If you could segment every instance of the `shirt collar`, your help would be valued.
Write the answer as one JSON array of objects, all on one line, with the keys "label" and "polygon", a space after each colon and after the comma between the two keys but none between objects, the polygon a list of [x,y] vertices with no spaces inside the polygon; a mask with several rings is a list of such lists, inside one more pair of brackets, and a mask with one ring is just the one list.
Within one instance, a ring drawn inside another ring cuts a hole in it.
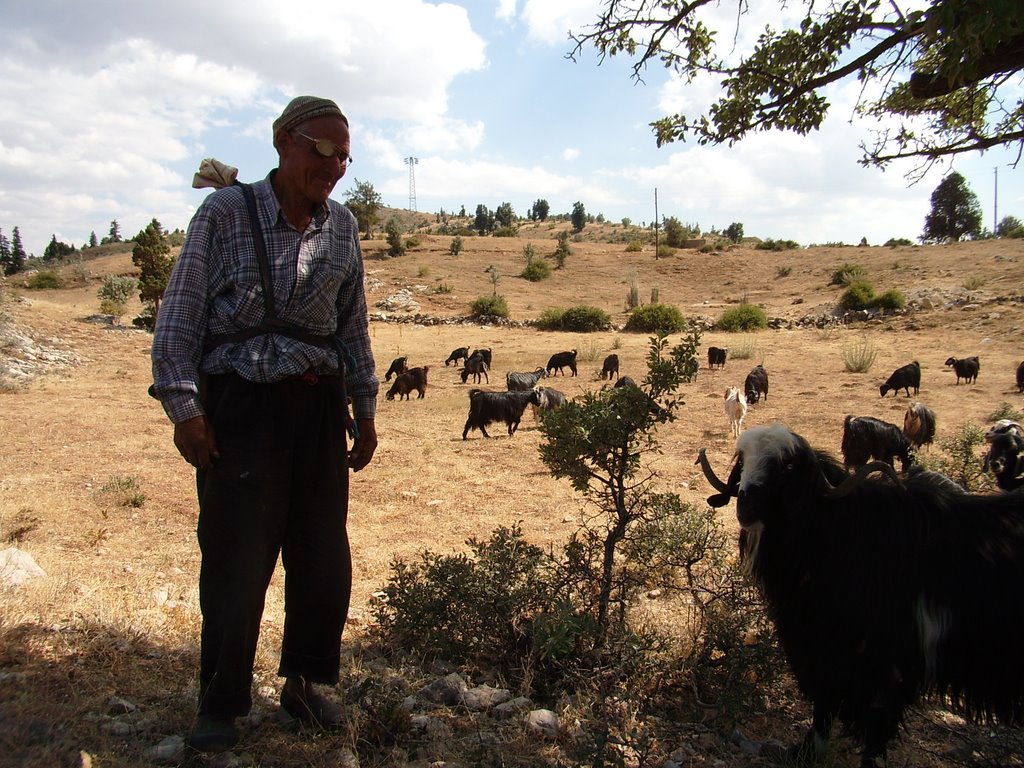
[{"label": "shirt collar", "polygon": [[[254,185],[258,194],[263,198],[268,210],[275,212],[275,221],[284,221],[282,210],[273,190],[272,180],[278,169],[274,168],[269,172],[263,183]],[[317,204],[313,211],[312,224],[317,228],[322,227],[329,217],[330,211],[328,204]]]}]

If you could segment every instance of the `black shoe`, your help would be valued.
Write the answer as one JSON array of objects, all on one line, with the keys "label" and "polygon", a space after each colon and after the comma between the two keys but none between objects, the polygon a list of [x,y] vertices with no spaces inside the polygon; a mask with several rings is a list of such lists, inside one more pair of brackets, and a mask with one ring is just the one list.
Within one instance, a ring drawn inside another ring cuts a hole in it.
[{"label": "black shoe", "polygon": [[218,718],[200,714],[192,731],[186,739],[186,745],[195,751],[214,753],[224,752],[235,746],[240,738],[231,718]]},{"label": "black shoe", "polygon": [[280,700],[281,708],[290,716],[308,725],[312,725],[325,729],[336,729],[341,723],[341,707],[309,689],[305,695],[292,692],[287,686],[282,691]]}]

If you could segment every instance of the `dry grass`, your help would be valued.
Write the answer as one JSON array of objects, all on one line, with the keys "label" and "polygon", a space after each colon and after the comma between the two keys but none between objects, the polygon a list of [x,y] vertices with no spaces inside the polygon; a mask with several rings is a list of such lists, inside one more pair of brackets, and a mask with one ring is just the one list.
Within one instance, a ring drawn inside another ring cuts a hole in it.
[{"label": "dry grass", "polygon": [[[74,348],[83,362],[0,392],[0,535],[33,555],[49,576],[0,596],[0,765],[57,766],[84,748],[108,765],[141,766],[141,748],[187,728],[193,712],[199,623],[193,475],[172,446],[170,426],[157,403],[148,397],[150,336],[140,331],[106,328],[81,321],[99,308],[95,292],[103,275],[130,271],[130,254],[110,254],[88,264],[88,283],[57,291],[16,291],[29,300],[4,306],[10,321],[31,330],[39,341]],[[779,263],[772,254],[736,248],[714,256],[685,250],[666,260],[605,243],[574,243],[566,267],[538,285],[513,277],[521,268],[521,239],[467,238],[460,256],[448,254],[449,237],[420,236],[422,246],[401,259],[384,260],[382,240],[366,247],[367,273],[380,282],[371,303],[400,288],[423,285],[418,297],[428,315],[462,315],[471,300],[492,291],[485,267],[495,264],[514,319],[535,318],[546,309],[584,303],[604,308],[621,324],[630,275],[635,272],[642,297],[658,287],[661,301],[677,304],[685,314],[717,317],[725,307],[745,300],[763,305],[770,317],[797,317],[831,309],[840,292],[826,283],[839,264],[857,262],[877,289],[899,288],[910,297],[936,292],[961,293],[969,280],[975,305],[934,310],[827,333],[811,330],[752,333],[758,360],[729,362],[723,370],[702,369],[695,383],[685,386],[681,418],[660,432],[663,454],[649,458],[668,488],[699,504],[710,490],[692,461],[702,445],[721,472],[730,459],[732,443],[720,396],[762,358],[771,380],[770,398],[750,408],[746,427],[782,420],[821,448],[838,451],[843,417],[849,412],[901,423],[906,397],[879,399],[877,386],[894,368],[916,358],[923,368],[921,399],[937,411],[940,440],[966,423],[981,424],[1005,402],[1021,403],[1012,378],[1021,350],[1022,303],[994,298],[1017,296],[1024,281],[1024,242],[1000,241],[937,247],[818,249],[779,254],[791,273],[775,280]],[[576,526],[583,504],[565,483],[551,479],[537,455],[540,436],[528,414],[515,437],[460,439],[467,409],[466,387],[442,362],[454,346],[491,347],[495,352],[490,387],[503,390],[505,371],[536,369],[554,352],[572,348],[594,351],[578,377],[546,381],[571,396],[595,387],[601,359],[615,349],[624,375],[642,378],[647,338],[611,332],[581,335],[474,326],[415,326],[374,322],[370,328],[381,374],[395,356],[409,354],[411,365],[432,365],[426,399],[379,403],[380,448],[372,466],[353,476],[350,526],[357,574],[348,637],[360,638],[371,620],[370,595],[386,581],[392,559],[461,549],[467,537],[484,537],[498,525],[521,521],[526,538],[540,544],[562,540]],[[252,724],[245,746],[264,765],[327,765],[329,751],[352,743],[343,733],[300,746],[279,728]],[[272,709],[282,609],[280,573],[270,591],[257,663],[258,711]],[[140,706],[144,741],[106,730],[108,699],[116,695]],[[844,372],[843,345],[863,338],[879,349],[876,364],[866,375]],[[943,360],[977,354],[983,359],[978,384],[956,386]],[[145,499],[137,508],[109,488],[112,478],[129,479]],[[537,226],[528,231],[542,257],[554,251],[554,232]],[[417,757],[395,753],[381,764],[423,765],[429,749]],[[735,346],[736,337],[714,332],[705,335],[701,345]],[[454,287],[450,293],[431,292],[435,283]]]}]

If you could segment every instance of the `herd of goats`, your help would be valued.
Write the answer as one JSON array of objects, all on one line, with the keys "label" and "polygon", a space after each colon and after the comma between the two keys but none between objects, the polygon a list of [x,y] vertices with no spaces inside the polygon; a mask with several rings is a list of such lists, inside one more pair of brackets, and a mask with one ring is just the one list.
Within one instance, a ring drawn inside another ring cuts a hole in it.
[{"label": "herd of goats", "polygon": [[[927,696],[976,722],[1024,726],[1024,657],[1018,645],[1024,634],[1024,611],[1019,609],[1024,583],[1024,427],[1005,419],[988,430],[985,469],[995,475],[998,493],[970,493],[948,477],[914,462],[914,451],[935,438],[935,415],[924,403],[911,404],[901,427],[870,417],[845,418],[841,460],[817,449],[782,424],[741,429],[747,405],[768,396],[768,372],[756,365],[741,388],[726,390],[725,406],[736,440],[735,458],[726,481],[719,479],[702,448],[696,459],[715,492],[707,504],[719,508],[735,500],[743,564],[761,594],[800,691],[812,705],[812,724],[803,741],[786,749],[764,746],[763,755],[787,765],[809,766],[823,759],[836,720],[862,745],[860,767],[884,765],[887,747],[905,723],[906,711]],[[470,411],[463,434],[502,421],[513,435],[528,403],[541,413],[565,402],[564,395],[538,382],[565,369],[576,375],[576,350],[554,354],[545,368],[506,374],[507,392],[469,391]],[[424,396],[428,367],[408,369],[405,357],[396,359],[385,377],[397,376],[386,398]],[[491,350],[453,349],[445,365],[462,362],[461,381],[487,382]],[[915,361],[892,372],[879,393],[919,393],[921,369]],[[977,357],[946,360],[959,380],[975,381],[981,366]],[[618,377],[618,356],[606,358],[600,375],[619,386],[637,386],[628,376]],[[724,366],[728,350],[711,346],[708,351],[708,367]],[[1016,370],[1017,388],[1024,393],[1024,361]]]}]

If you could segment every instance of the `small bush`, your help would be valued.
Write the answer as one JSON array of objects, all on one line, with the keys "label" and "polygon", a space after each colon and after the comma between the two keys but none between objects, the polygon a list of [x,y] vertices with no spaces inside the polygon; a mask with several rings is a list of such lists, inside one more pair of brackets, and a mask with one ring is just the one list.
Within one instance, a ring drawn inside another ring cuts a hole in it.
[{"label": "small bush", "polygon": [[404,243],[406,249],[409,250],[416,248],[420,246],[420,240],[418,236],[413,235],[407,238]]},{"label": "small bush", "polygon": [[749,360],[759,356],[760,352],[755,337],[750,336],[739,339],[739,341],[732,341],[729,345],[729,358],[739,360]]},{"label": "small bush", "polygon": [[461,235],[455,235],[452,240],[449,246],[449,253],[454,256],[458,256],[463,249],[464,245],[463,239]]},{"label": "small bush", "polygon": [[471,304],[471,315],[475,318],[498,317],[505,318],[509,317],[509,311],[505,297],[501,295],[494,295],[490,296],[484,296],[477,299]]},{"label": "small bush", "polygon": [[529,261],[520,274],[521,277],[531,282],[538,282],[551,276],[551,267],[544,259],[534,258]]},{"label": "small bush", "polygon": [[1008,402],[1004,401],[997,410],[988,416],[988,421],[994,423],[1004,419],[1012,420],[1019,423],[1024,421],[1024,412],[1015,408]]},{"label": "small bush", "polygon": [[969,276],[963,280],[962,284],[965,289],[971,291],[979,289],[984,286],[986,282],[985,278],[978,276]]},{"label": "small bush", "polygon": [[657,303],[634,309],[625,327],[625,331],[651,333],[678,333],[685,329],[685,319],[679,309],[670,305]]},{"label": "small bush", "polygon": [[847,286],[854,282],[862,281],[866,273],[859,265],[846,263],[833,272],[829,284],[835,286]]},{"label": "small bush", "polygon": [[778,251],[797,249],[801,247],[797,242],[790,240],[778,240],[768,239],[755,245],[757,250]]},{"label": "small bush", "polygon": [[890,247],[905,246],[912,246],[913,242],[906,238],[891,238],[885,242],[884,246]]},{"label": "small bush", "polygon": [[792,272],[792,266],[787,265],[777,267],[776,272],[776,277],[780,279],[790,276]]},{"label": "small bush", "polygon": [[985,445],[984,431],[976,425],[968,423],[962,426],[959,432],[949,438],[938,441],[940,447],[947,456],[926,457],[920,461],[928,469],[940,472],[953,480],[970,493],[990,493],[994,488],[993,478],[984,471],[983,462],[979,456],[979,449],[983,450]]},{"label": "small bush", "polygon": [[138,287],[138,281],[133,277],[122,275],[108,275],[103,279],[103,283],[97,294],[101,301],[100,308],[101,313],[112,315],[116,318],[120,318],[127,310],[127,302]]},{"label": "small bush", "polygon": [[417,275],[418,277],[423,278],[429,276],[430,272],[429,266],[424,265],[418,266]]},{"label": "small bush", "polygon": [[436,294],[449,294],[453,292],[454,288],[452,284],[442,282],[433,288],[433,292]]},{"label": "small bush", "polygon": [[759,330],[767,328],[767,316],[762,308],[748,303],[743,303],[737,306],[725,310],[715,325],[720,330],[731,332]]},{"label": "small bush", "polygon": [[496,228],[492,233],[493,237],[511,238],[518,236],[518,229],[514,227],[501,226]]},{"label": "small bush", "polygon": [[898,289],[891,289],[886,291],[877,297],[874,302],[874,306],[885,311],[893,311],[905,309],[906,304],[906,298]]},{"label": "small bush", "polygon": [[672,258],[675,254],[675,249],[674,249],[666,244],[659,244],[657,251],[657,258],[659,259]]},{"label": "small bush", "polygon": [[552,308],[544,310],[534,325],[542,330],[557,331],[562,330],[562,319],[566,310],[559,308]]},{"label": "small bush", "polygon": [[639,240],[635,239],[626,244],[625,251],[630,253],[643,252],[643,243]]},{"label": "small bush", "polygon": [[844,343],[841,350],[841,356],[844,364],[844,368],[847,372],[860,373],[866,373],[871,369],[877,357],[878,351],[876,346],[870,339],[865,336],[856,341]]},{"label": "small bush", "polygon": [[579,305],[568,309],[563,313],[561,321],[561,330],[584,333],[606,330],[611,322],[609,315],[604,311],[596,307],[585,305]]},{"label": "small bush", "polygon": [[35,273],[28,278],[25,286],[29,289],[36,290],[59,289],[62,284],[60,278],[57,273],[48,270],[44,270]]},{"label": "small bush", "polygon": [[847,311],[857,311],[867,309],[874,305],[875,297],[874,290],[868,283],[861,281],[857,281],[849,284],[839,301],[840,306]]},{"label": "small bush", "polygon": [[146,497],[142,491],[139,483],[135,477],[120,475],[111,475],[105,484],[100,487],[99,493],[104,497],[117,506],[124,507],[138,508],[144,505]]}]

